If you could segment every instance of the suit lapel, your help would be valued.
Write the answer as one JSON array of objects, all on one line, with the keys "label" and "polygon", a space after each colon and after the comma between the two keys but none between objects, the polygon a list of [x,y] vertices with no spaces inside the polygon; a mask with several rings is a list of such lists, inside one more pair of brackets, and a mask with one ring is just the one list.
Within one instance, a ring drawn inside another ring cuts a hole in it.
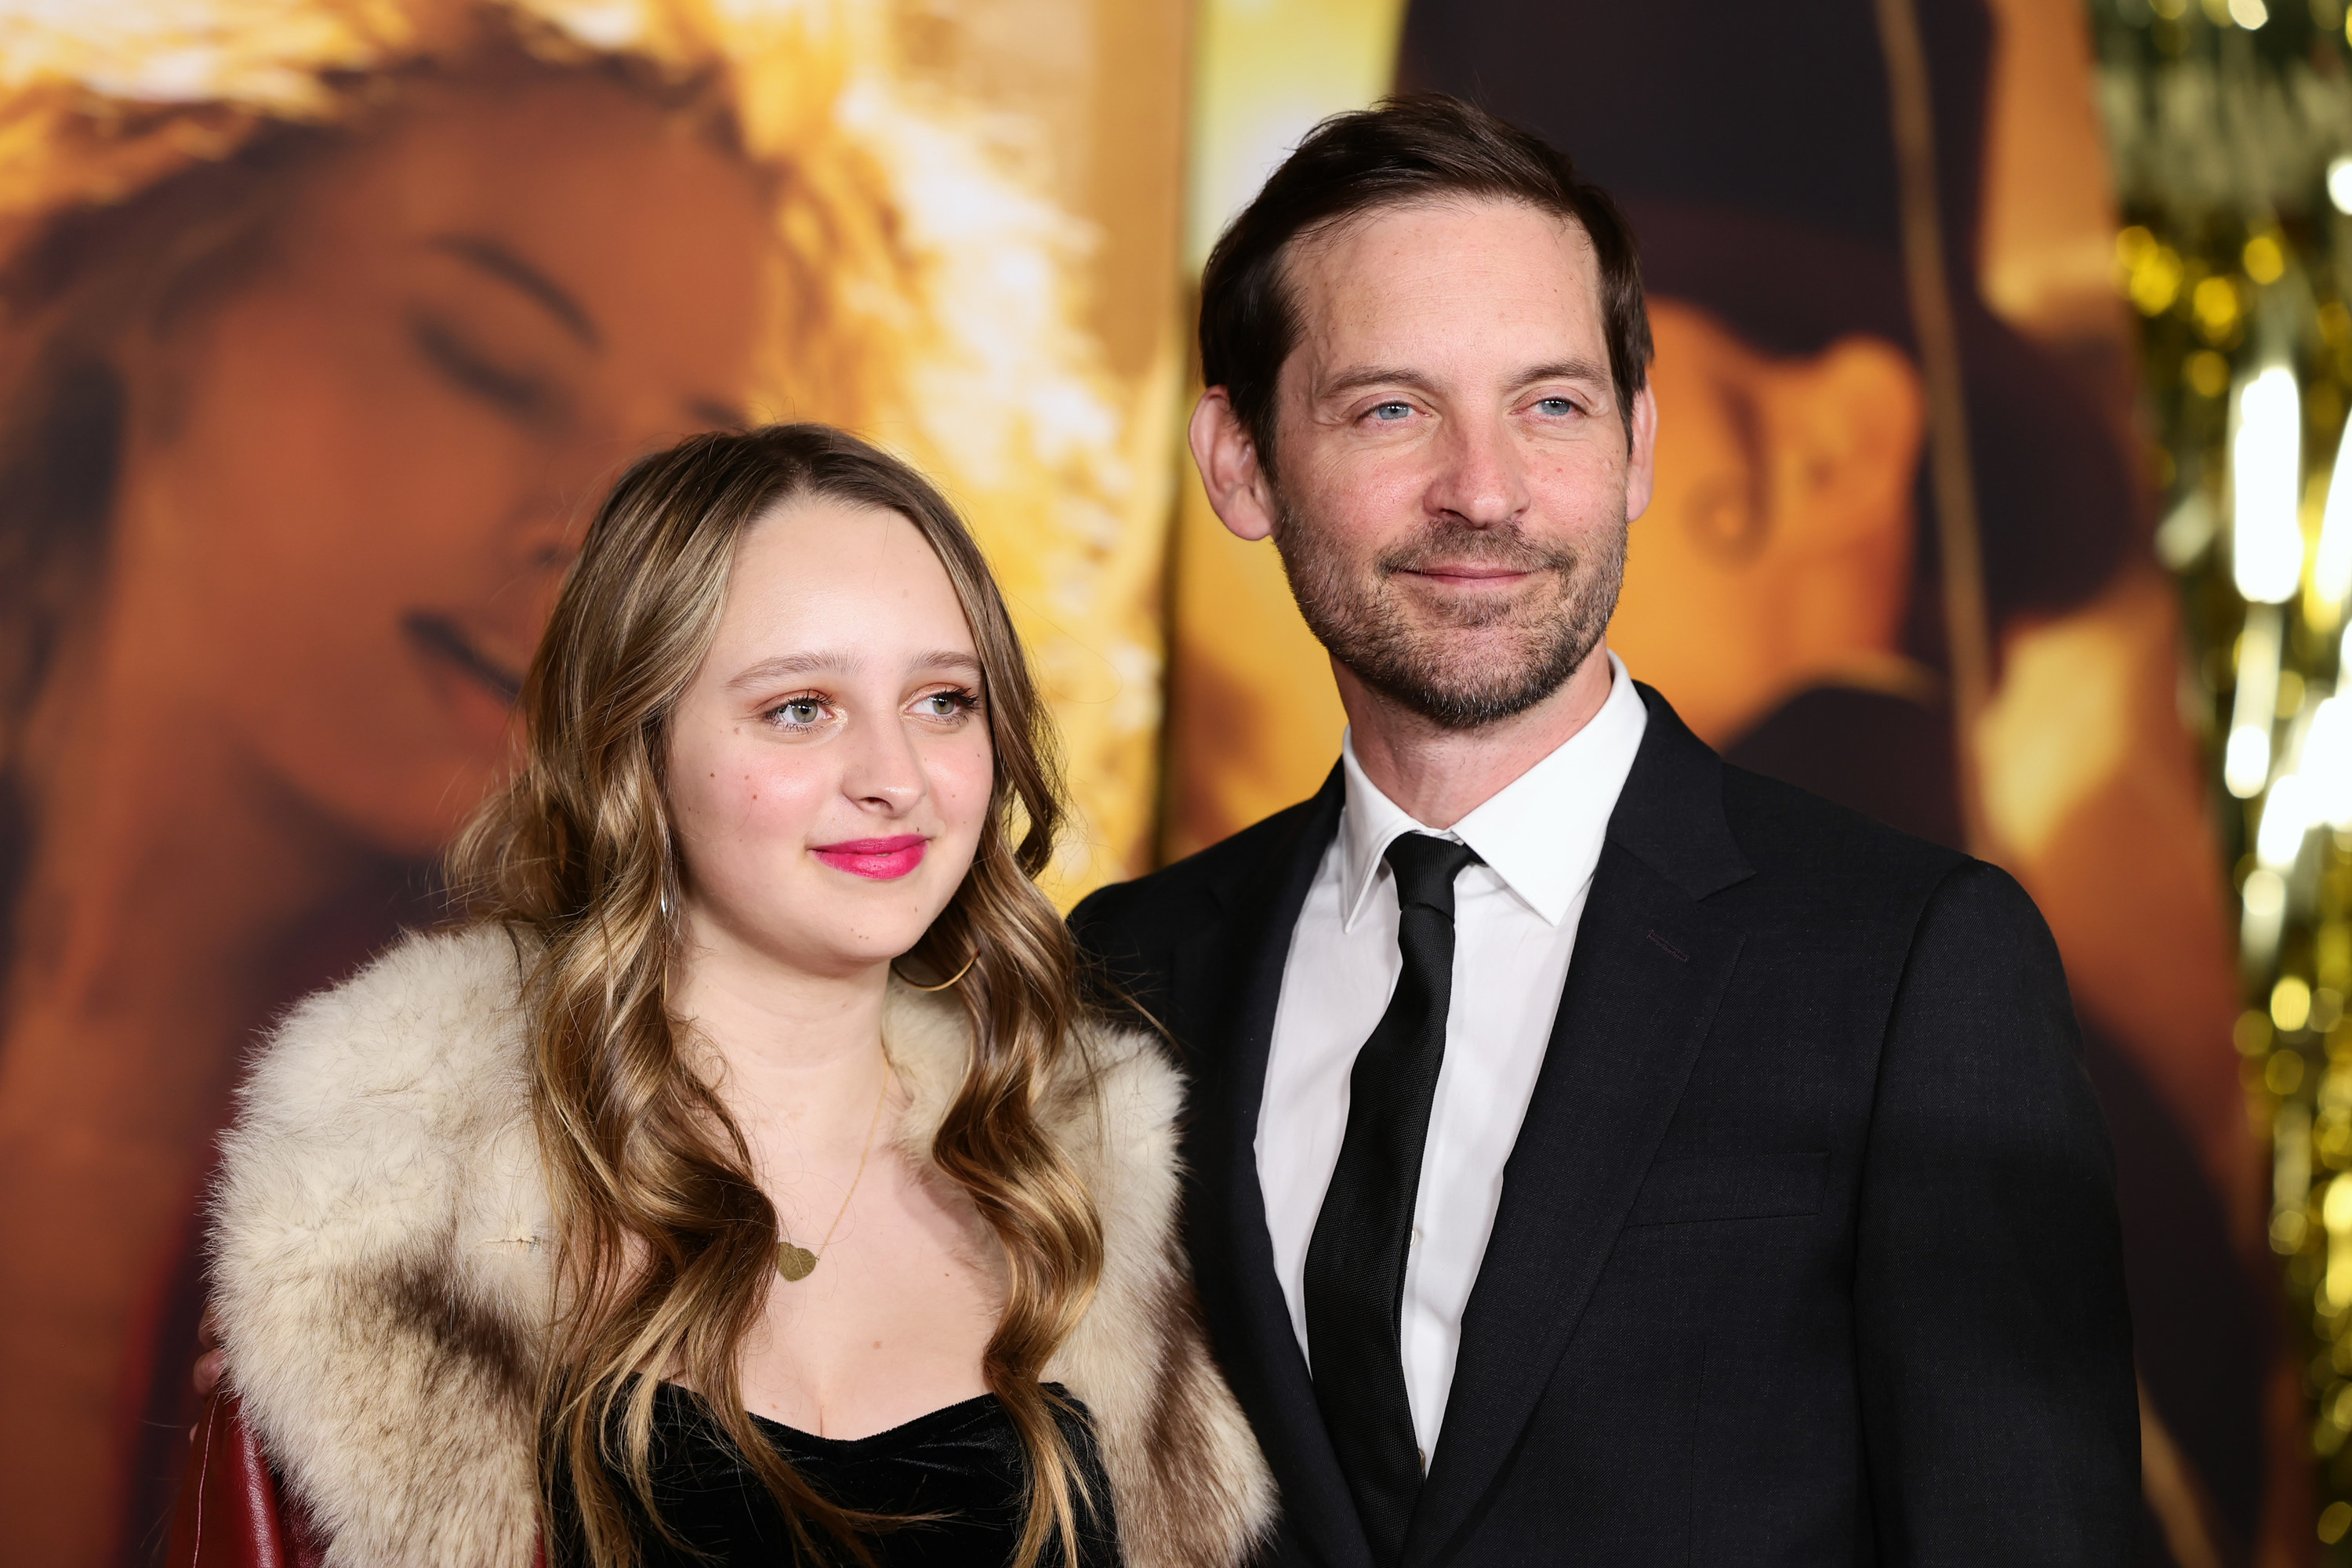
[{"label": "suit lapel", "polygon": [[1336,768],[1287,844],[1276,849],[1258,869],[1218,890],[1226,918],[1179,945],[1171,963],[1173,1026],[1197,1065],[1196,1105],[1189,1153],[1198,1206],[1191,1226],[1196,1278],[1231,1381],[1276,1472],[1289,1530],[1333,1568],[1369,1567],[1370,1553],[1325,1428],[1276,1272],[1255,1155],[1255,1139],[1284,972],[1296,924],[1321,860],[1337,830],[1344,792]]},{"label": "suit lapel", "polygon": [[1613,817],[1584,912],[1544,1063],[1507,1169],[1496,1220],[1465,1313],[1444,1428],[1403,1552],[1408,1565],[1443,1561],[1502,1471],[1578,1323],[1677,1103],[1743,945],[1744,932],[1702,907],[1706,896],[1750,874],[1722,817],[1719,762],[1646,687],[1650,725]]}]

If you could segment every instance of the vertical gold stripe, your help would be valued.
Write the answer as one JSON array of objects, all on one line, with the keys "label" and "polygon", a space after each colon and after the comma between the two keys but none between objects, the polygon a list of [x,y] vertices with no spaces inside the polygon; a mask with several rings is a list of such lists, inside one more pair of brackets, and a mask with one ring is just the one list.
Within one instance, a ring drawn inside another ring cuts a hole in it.
[{"label": "vertical gold stripe", "polygon": [[1876,0],[1875,8],[1889,83],[1890,117],[1899,180],[1899,205],[1907,289],[1928,401],[1930,475],[1939,550],[1947,657],[1951,682],[1958,792],[1969,847],[1985,850],[1975,757],[1975,731],[1990,692],[1990,652],[1963,376],[1938,205],[1932,99],[1914,0]]},{"label": "vertical gold stripe", "polygon": [[2222,1568],[2222,1561],[2208,1515],[2210,1510],[2192,1470],[2152,1405],[2143,1382],[2139,1387],[2144,1493],[2178,1568]]}]

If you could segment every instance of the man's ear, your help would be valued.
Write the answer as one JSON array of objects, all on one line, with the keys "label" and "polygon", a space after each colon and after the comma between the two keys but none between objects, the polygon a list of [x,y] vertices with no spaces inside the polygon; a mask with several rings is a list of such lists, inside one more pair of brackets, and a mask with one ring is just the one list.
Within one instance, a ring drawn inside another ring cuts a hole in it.
[{"label": "man's ear", "polygon": [[1646,379],[1633,399],[1630,411],[1630,437],[1626,491],[1626,521],[1630,522],[1642,517],[1654,496],[1655,452],[1658,424],[1658,408],[1653,387]]},{"label": "man's ear", "polygon": [[1188,439],[1211,506],[1228,530],[1240,539],[1254,542],[1269,537],[1278,516],[1272,489],[1259,463],[1253,438],[1234,410],[1225,388],[1214,385],[1203,393],[1190,420]]},{"label": "man's ear", "polygon": [[1907,540],[1914,488],[1925,427],[1925,395],[1920,374],[1908,355],[1881,338],[1858,334],[1842,338],[1811,357],[1771,362],[1755,399],[1768,435],[1769,488],[1776,533],[1793,545],[1801,538],[1814,551],[1839,551],[1899,532]]}]

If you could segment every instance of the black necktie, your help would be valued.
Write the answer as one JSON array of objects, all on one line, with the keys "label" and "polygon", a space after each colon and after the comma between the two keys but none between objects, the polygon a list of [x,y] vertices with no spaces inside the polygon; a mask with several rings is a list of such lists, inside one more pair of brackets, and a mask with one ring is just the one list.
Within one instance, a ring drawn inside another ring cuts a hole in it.
[{"label": "black necktie", "polygon": [[1387,1009],[1355,1059],[1344,1140],[1307,1250],[1304,1278],[1308,1345],[1317,1400],[1379,1565],[1396,1563],[1423,1476],[1401,1360],[1400,1319],[1409,1240],[1433,1100],[1444,1056],[1454,947],[1454,878],[1479,858],[1464,844],[1409,832],[1393,840],[1385,854],[1399,892],[1401,973]]}]

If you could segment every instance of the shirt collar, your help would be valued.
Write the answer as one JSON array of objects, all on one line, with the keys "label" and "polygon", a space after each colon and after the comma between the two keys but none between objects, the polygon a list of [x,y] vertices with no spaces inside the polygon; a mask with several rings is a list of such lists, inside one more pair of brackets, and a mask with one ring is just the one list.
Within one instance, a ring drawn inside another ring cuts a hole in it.
[{"label": "shirt collar", "polygon": [[1621,660],[1610,652],[1611,692],[1592,719],[1568,740],[1444,833],[1425,826],[1388,798],[1367,776],[1355,758],[1351,734],[1343,737],[1342,760],[1345,802],[1340,829],[1343,929],[1353,930],[1385,870],[1383,857],[1390,843],[1404,832],[1420,831],[1464,843],[1475,850],[1509,890],[1549,924],[1558,926],[1596,869],[1608,822],[1645,731],[1648,714]]}]

